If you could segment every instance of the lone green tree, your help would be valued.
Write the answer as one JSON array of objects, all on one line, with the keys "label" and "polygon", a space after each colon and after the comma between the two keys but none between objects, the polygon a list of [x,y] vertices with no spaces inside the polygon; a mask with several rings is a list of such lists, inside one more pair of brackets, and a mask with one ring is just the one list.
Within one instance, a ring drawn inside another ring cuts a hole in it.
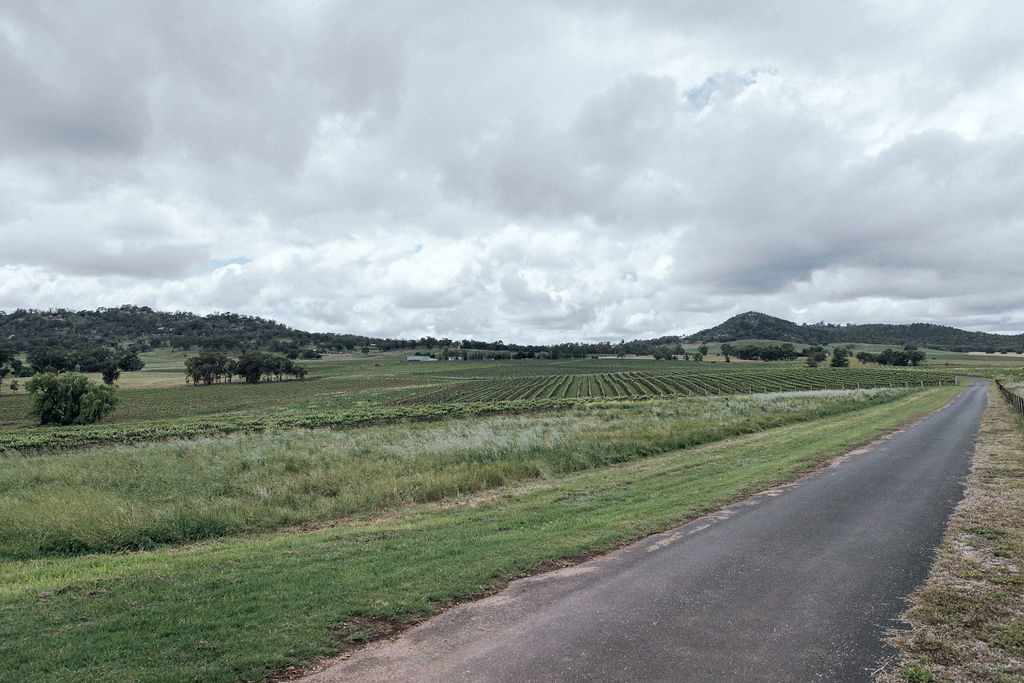
[{"label": "lone green tree", "polygon": [[36,416],[42,425],[53,424],[67,425],[95,423],[113,411],[118,401],[114,388],[92,382],[86,376],[75,373],[40,373],[33,377],[26,386],[32,397],[32,414]]}]

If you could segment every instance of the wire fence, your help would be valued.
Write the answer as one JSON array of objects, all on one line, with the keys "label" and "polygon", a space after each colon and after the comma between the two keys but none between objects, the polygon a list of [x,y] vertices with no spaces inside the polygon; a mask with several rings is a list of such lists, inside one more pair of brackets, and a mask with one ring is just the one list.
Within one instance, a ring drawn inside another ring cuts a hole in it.
[{"label": "wire fence", "polygon": [[995,382],[1000,392],[1015,411],[1024,416],[1024,397],[1005,387],[1000,380],[996,380]]}]

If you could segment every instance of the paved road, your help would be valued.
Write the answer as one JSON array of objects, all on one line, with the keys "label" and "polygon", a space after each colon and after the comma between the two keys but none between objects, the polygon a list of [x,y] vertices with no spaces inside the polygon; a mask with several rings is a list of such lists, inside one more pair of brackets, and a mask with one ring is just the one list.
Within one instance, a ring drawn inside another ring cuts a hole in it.
[{"label": "paved road", "polygon": [[978,384],[921,423],[792,486],[766,493],[703,519],[578,566],[515,582],[498,595],[452,609],[390,641],[378,643],[308,679],[312,682],[353,681],[864,681],[885,652],[880,637],[902,610],[903,600],[925,577],[948,516],[962,494],[962,485],[987,392]]}]

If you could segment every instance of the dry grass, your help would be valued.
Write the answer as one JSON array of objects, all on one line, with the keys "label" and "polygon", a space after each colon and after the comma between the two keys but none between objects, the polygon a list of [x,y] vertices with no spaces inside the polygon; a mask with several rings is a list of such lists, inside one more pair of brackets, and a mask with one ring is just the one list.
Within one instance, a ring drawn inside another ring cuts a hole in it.
[{"label": "dry grass", "polygon": [[875,678],[879,683],[949,681],[960,683],[1024,681],[1024,422],[1016,416],[993,388],[982,421],[966,494],[951,519],[928,580],[911,598],[910,606],[904,617],[910,629],[893,631],[890,641],[900,651],[900,662]]},{"label": "dry grass", "polygon": [[739,435],[877,406],[916,400],[906,390],[872,389],[851,391],[585,404],[564,412],[377,426],[341,431],[295,431],[53,452],[35,456],[0,458],[0,560],[66,554],[135,550],[253,531],[317,523],[357,514],[377,514],[410,504],[442,500],[528,481],[557,479],[571,473],[639,459]]}]

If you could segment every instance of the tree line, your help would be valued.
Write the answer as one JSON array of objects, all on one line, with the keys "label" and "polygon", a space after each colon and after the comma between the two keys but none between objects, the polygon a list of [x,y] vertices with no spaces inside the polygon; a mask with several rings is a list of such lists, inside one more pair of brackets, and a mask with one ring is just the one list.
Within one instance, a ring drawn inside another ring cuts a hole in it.
[{"label": "tree line", "polygon": [[244,353],[235,359],[220,351],[208,351],[184,359],[186,382],[194,385],[203,384],[208,385],[225,381],[231,383],[236,376],[247,383],[253,384],[272,379],[280,382],[286,375],[300,380],[306,377],[307,369],[286,356],[265,352],[256,351]]},{"label": "tree line", "polygon": [[805,354],[797,349],[792,343],[761,345],[747,344],[739,346],[735,346],[726,343],[720,345],[720,354],[728,358],[733,357],[745,360],[778,361],[794,360]]},{"label": "tree line", "polygon": [[908,346],[901,350],[886,349],[880,353],[859,352],[856,357],[862,362],[866,363],[871,362],[883,365],[900,366],[917,366],[924,362],[926,354],[912,346]]},{"label": "tree line", "polygon": [[70,351],[52,347],[32,348],[27,355],[30,374],[40,372],[67,372],[72,371],[87,372],[102,372],[109,367],[122,371],[139,371],[146,365],[136,349],[118,350],[105,347],[93,347]]}]

